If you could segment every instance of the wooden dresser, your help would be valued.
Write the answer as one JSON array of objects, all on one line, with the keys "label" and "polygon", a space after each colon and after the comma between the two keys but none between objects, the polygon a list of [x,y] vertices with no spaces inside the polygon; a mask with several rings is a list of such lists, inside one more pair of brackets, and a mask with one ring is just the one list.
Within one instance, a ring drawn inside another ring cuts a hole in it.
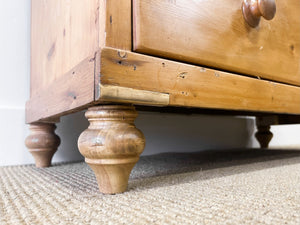
[{"label": "wooden dresser", "polygon": [[262,147],[266,148],[272,137],[270,125],[300,123],[300,0],[277,1],[273,0],[152,0],[32,0],[31,41],[31,94],[26,106],[26,120],[32,132],[26,140],[26,145],[34,157],[38,167],[45,167],[51,165],[51,159],[61,141],[55,133],[55,123],[59,122],[60,116],[87,109],[86,116],[90,123],[89,128],[82,133],[78,141],[80,151],[95,173],[101,193],[118,193],[126,190],[129,175],[145,146],[145,139],[141,131],[134,126],[134,119],[138,116],[135,107],[147,107],[147,110],[163,111],[167,110],[172,111],[215,112],[236,115],[256,115],[258,129],[256,136]]}]

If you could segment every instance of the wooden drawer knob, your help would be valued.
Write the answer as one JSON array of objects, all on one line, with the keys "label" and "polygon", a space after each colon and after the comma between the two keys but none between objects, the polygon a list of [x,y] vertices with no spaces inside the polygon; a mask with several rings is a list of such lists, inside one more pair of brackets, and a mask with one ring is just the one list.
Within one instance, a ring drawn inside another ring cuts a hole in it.
[{"label": "wooden drawer knob", "polygon": [[242,9],[244,17],[246,21],[251,27],[255,27],[259,24],[261,16],[265,18],[266,20],[270,20],[274,18],[276,11],[276,5],[275,0],[244,0],[243,2]]}]

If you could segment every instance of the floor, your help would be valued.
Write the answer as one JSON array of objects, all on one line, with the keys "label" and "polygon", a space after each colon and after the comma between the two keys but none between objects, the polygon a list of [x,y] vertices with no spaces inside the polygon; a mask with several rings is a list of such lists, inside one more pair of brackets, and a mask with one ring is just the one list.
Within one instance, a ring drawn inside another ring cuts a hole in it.
[{"label": "floor", "polygon": [[0,167],[0,224],[300,224],[300,151],[283,150],[236,149],[223,151],[210,151],[195,153],[168,153],[142,157],[132,172],[127,193],[113,195],[104,195],[98,192],[97,185],[92,172],[86,164],[81,162],[62,164],[56,164],[49,168],[43,169],[38,169],[31,165]]}]

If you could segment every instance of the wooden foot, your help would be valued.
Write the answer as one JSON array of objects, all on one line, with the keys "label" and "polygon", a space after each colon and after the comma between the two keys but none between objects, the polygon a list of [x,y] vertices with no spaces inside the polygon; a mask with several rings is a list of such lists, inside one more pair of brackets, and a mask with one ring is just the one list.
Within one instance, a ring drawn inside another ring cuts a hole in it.
[{"label": "wooden foot", "polygon": [[26,138],[25,143],[30,152],[33,156],[35,160],[36,167],[48,167],[51,165],[51,161],[53,156],[57,149],[60,143],[60,139],[54,132],[56,128],[55,124],[41,123],[35,123],[30,125],[30,128],[31,134]]},{"label": "wooden foot", "polygon": [[141,131],[136,128],[134,124],[134,121],[137,116],[134,106],[114,105],[104,105],[90,108],[85,114],[91,125],[80,136],[78,142],[78,146],[81,153],[85,158],[85,160],[95,173],[99,188],[102,193],[111,194],[124,192],[127,187],[129,176],[133,167],[139,159],[139,156],[142,152],[145,146],[145,138]]},{"label": "wooden foot", "polygon": [[278,124],[278,116],[274,116],[270,115],[271,116],[257,116],[256,119],[257,133],[256,131],[255,136],[261,147],[262,148],[268,148],[269,143],[271,140],[273,136],[273,135],[270,130],[270,126]]},{"label": "wooden foot", "polygon": [[270,132],[270,126],[257,126],[257,130],[258,129],[256,133],[255,132],[255,136],[261,147],[262,148],[268,148],[269,143],[271,140],[273,136],[272,132]]},{"label": "wooden foot", "polygon": [[274,116],[270,115],[272,116],[260,116],[256,117],[256,121],[257,131],[255,134],[255,136],[261,147],[262,148],[268,148],[269,143],[271,140],[273,136],[273,135],[270,131],[270,126],[278,124],[278,116]]}]

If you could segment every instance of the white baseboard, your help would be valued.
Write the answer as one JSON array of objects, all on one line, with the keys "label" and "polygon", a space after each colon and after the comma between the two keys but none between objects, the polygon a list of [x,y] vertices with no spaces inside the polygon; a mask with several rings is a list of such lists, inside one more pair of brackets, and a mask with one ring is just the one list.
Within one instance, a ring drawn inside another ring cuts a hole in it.
[{"label": "white baseboard", "polygon": [[0,123],[1,127],[0,132],[0,166],[10,165],[25,164],[33,163],[32,157],[24,145],[24,141],[29,132],[27,127],[25,124],[25,112],[24,108],[16,108],[4,107],[2,106],[0,110]]}]

